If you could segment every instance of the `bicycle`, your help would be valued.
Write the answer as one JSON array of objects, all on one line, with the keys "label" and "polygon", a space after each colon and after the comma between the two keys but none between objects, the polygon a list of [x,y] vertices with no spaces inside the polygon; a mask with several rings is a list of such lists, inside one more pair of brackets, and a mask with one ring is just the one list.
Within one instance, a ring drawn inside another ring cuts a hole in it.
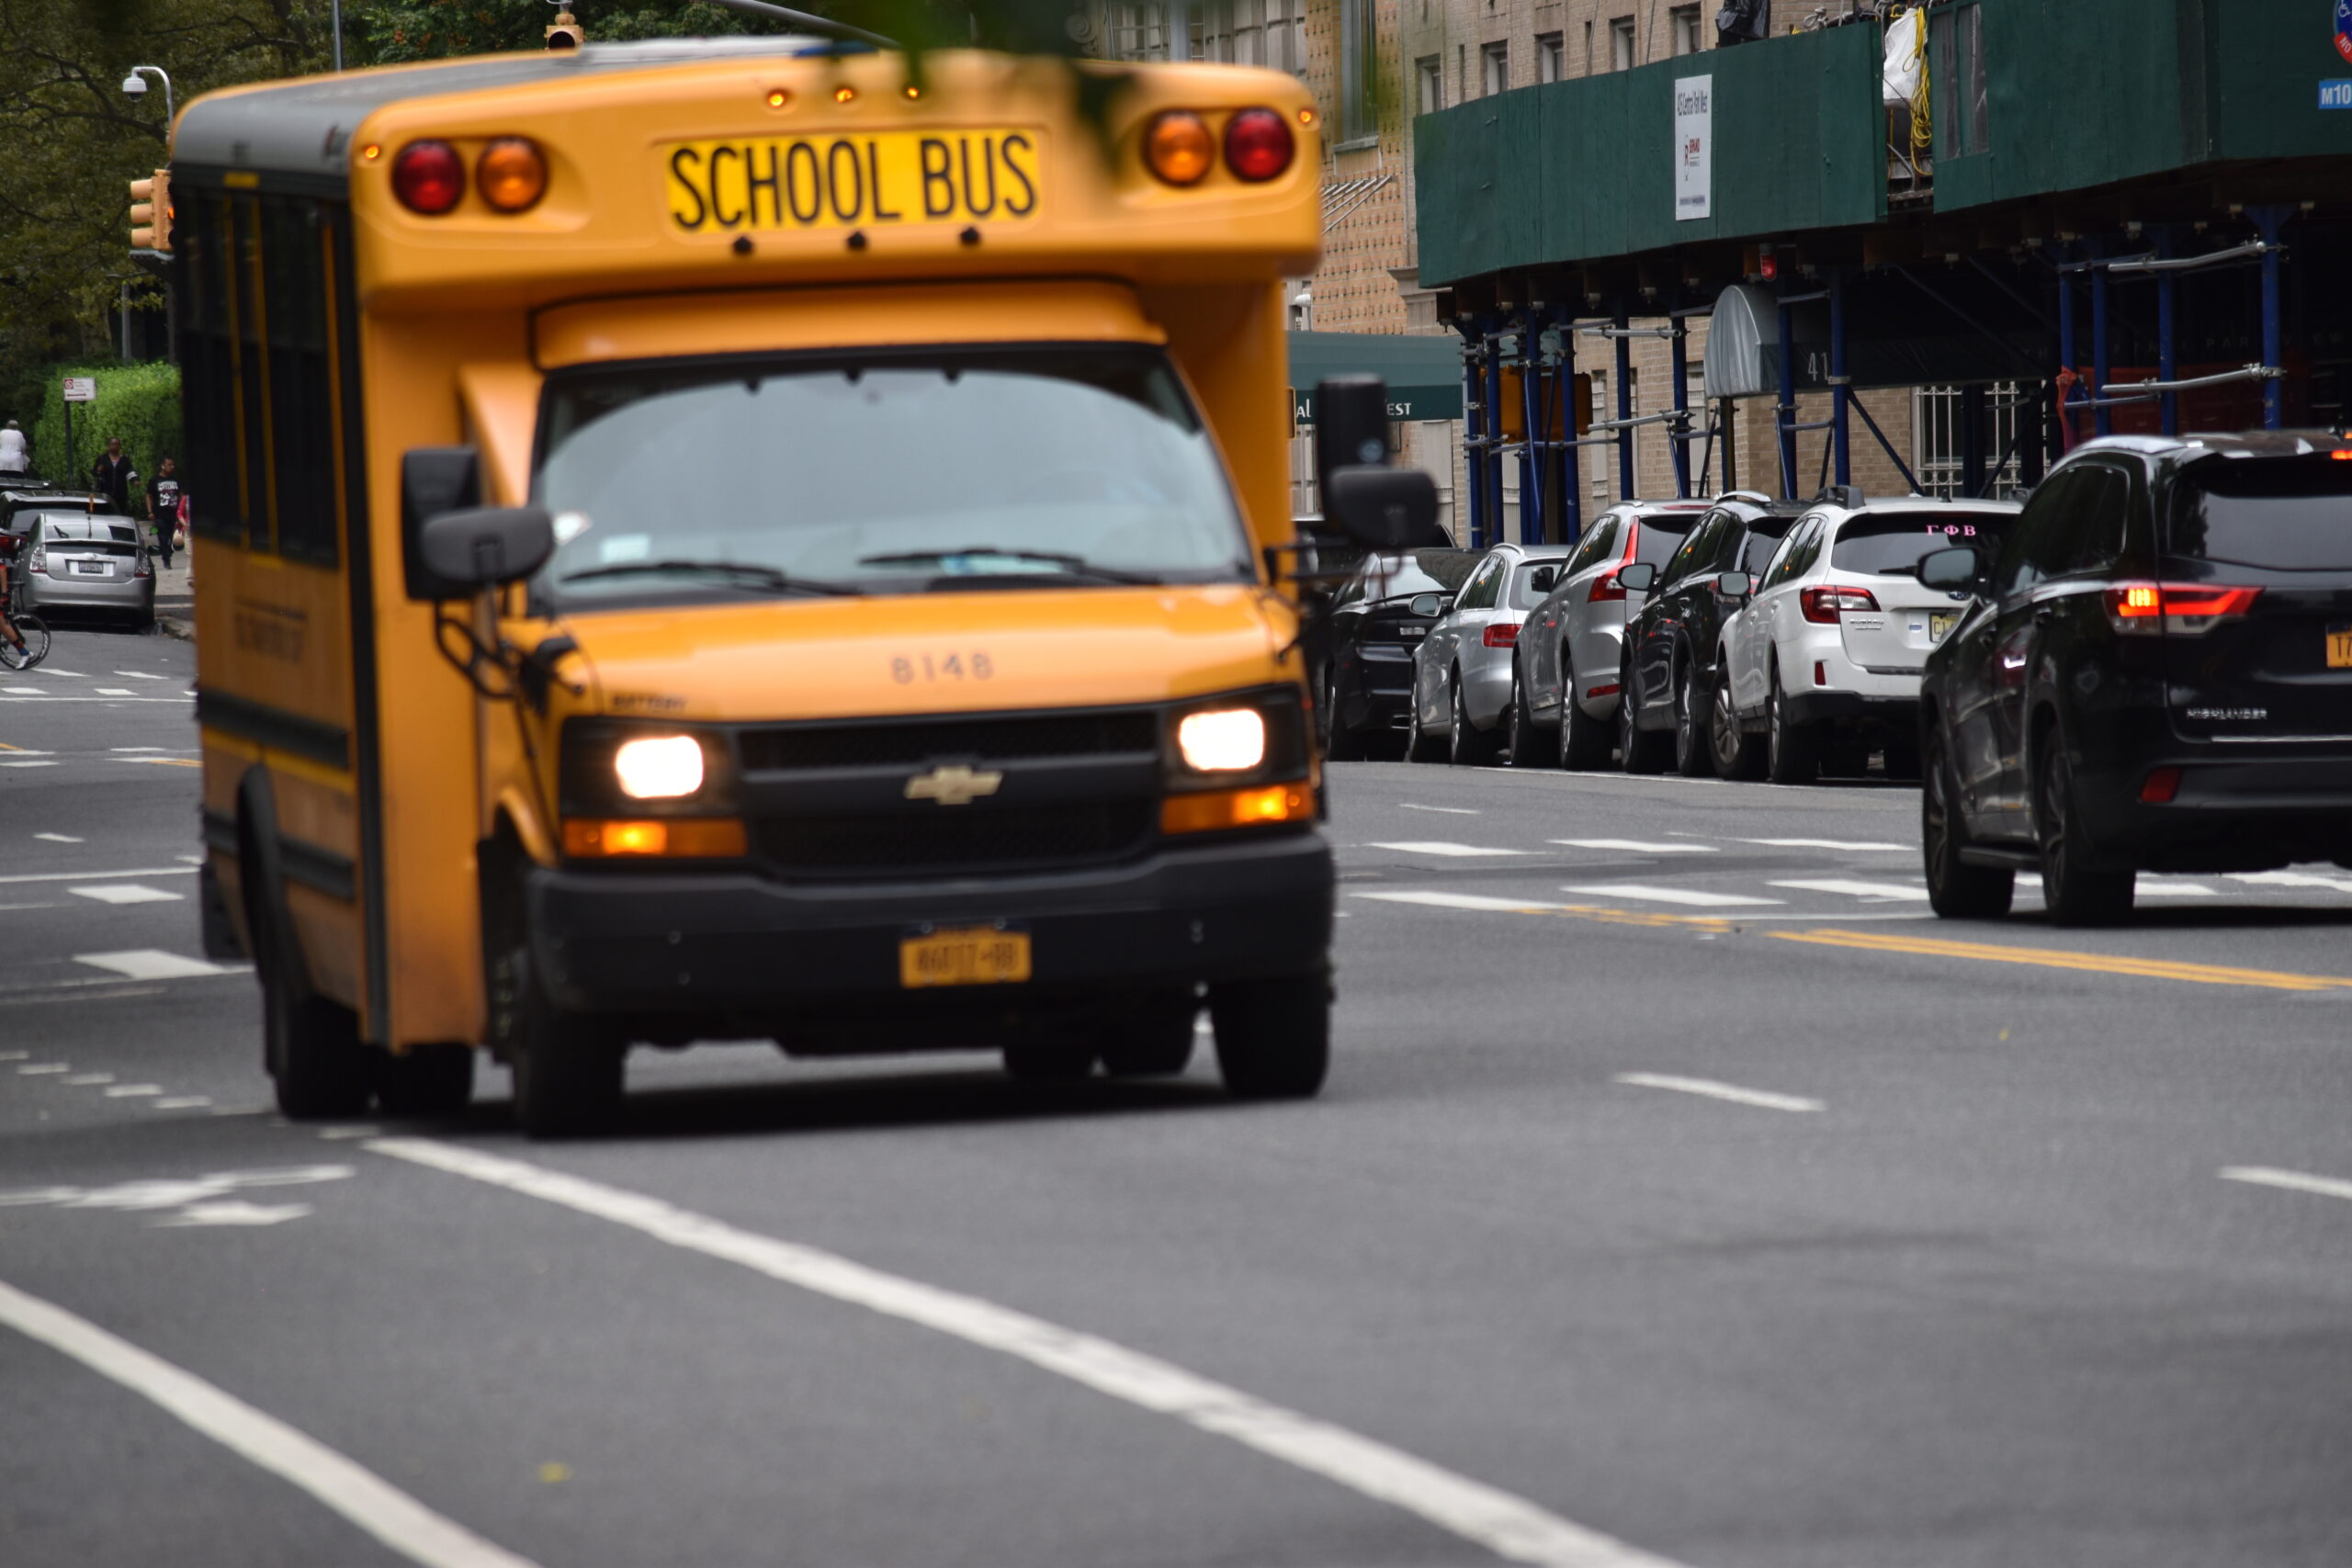
[{"label": "bicycle", "polygon": [[0,667],[17,671],[28,671],[39,665],[50,651],[51,637],[45,623],[37,615],[25,609],[21,581],[12,581],[8,592],[7,619],[22,640],[22,649],[0,638]]}]

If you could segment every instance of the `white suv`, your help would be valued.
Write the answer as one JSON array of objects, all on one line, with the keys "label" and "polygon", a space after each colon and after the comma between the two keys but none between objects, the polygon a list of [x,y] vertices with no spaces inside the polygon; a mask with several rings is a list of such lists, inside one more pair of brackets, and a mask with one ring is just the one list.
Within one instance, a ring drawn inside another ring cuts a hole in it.
[{"label": "white suv", "polygon": [[1724,626],[1710,731],[1717,771],[1728,778],[1768,776],[1779,784],[1809,783],[1825,768],[1850,776],[1863,772],[1871,750],[1882,750],[1892,776],[1917,776],[1917,721],[1920,675],[1928,654],[1961,619],[1968,599],[1917,582],[1919,559],[1937,549],[1972,544],[1988,559],[2021,505],[2010,502],[1947,501],[1916,495],[1901,499],[1816,507],[1799,520],[1756,583],[1751,599]]}]

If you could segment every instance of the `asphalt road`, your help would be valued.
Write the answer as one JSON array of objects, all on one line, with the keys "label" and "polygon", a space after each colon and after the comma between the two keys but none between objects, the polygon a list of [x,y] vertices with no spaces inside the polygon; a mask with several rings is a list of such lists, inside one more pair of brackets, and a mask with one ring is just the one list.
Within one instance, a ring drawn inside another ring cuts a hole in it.
[{"label": "asphalt road", "polygon": [[1336,1073],[1314,1104],[1235,1107],[1204,1060],[1170,1085],[1018,1089],[980,1056],[802,1066],[746,1045],[635,1057],[625,1131],[591,1145],[525,1145],[506,1124],[503,1073],[455,1125],[288,1127],[267,1110],[251,978],[198,958],[190,649],[168,639],[66,633],[0,700],[0,1564],[956,1565],[1724,1564],[1826,1568],[2352,1562],[2352,871],[2307,867],[2312,882],[2161,878],[2129,929],[2053,931],[2028,896],[2009,920],[1954,925],[1925,914],[1914,792],[1873,784],[1808,789],[1363,763],[1336,770],[1331,835],[1343,862]]}]

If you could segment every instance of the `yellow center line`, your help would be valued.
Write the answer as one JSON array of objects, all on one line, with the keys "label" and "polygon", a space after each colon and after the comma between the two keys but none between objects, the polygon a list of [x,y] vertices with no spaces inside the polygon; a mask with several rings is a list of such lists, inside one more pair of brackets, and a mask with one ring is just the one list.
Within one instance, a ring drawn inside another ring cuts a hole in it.
[{"label": "yellow center line", "polygon": [[2325,976],[2064,950],[1968,942],[1826,928],[1763,933],[1774,939],[1864,951],[1991,962],[2214,985],[2228,985],[2306,992],[2352,989],[2352,977]]},{"label": "yellow center line", "polygon": [[0,741],[0,750],[14,751],[19,751],[25,750],[21,747]]}]

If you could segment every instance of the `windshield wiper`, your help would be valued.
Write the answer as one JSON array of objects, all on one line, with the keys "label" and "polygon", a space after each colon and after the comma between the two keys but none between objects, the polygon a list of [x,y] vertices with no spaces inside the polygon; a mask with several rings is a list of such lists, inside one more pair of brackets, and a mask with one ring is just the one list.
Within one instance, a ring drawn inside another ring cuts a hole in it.
[{"label": "windshield wiper", "polygon": [[701,573],[726,576],[779,591],[839,595],[857,595],[863,591],[852,585],[820,580],[795,577],[773,567],[759,564],[673,558],[608,564],[567,574],[557,580],[560,582],[663,572]]},{"label": "windshield wiper", "polygon": [[[1102,582],[1160,586],[1164,581],[1158,576],[1102,566],[1078,555],[1023,548],[976,546],[958,548],[878,553],[859,558],[860,566],[910,565],[967,557],[994,557],[1011,560],[1042,562],[1057,569],[1063,573]],[[948,573],[955,582],[983,581],[992,576],[1030,579],[1041,574],[1020,572],[997,573]]]}]

